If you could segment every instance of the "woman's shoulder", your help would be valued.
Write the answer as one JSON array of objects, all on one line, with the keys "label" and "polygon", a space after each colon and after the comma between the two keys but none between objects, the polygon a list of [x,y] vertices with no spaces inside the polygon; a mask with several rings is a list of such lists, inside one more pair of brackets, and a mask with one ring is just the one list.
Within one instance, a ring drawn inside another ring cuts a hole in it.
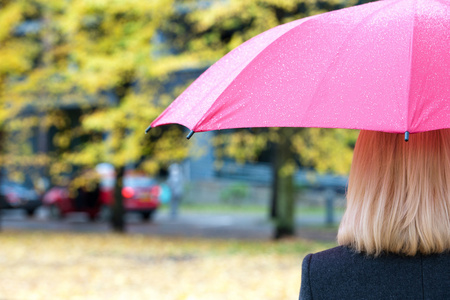
[{"label": "woman's shoulder", "polygon": [[339,257],[346,256],[352,256],[357,255],[359,254],[355,252],[349,248],[344,246],[339,246],[332,248],[315,253],[311,254],[315,256],[315,258],[333,258],[339,256]]},{"label": "woman's shoulder", "polygon": [[343,246],[336,247],[319,252],[311,254],[309,254],[304,258],[303,265],[308,268],[312,268],[317,271],[321,272],[326,270],[328,274],[334,270],[340,272],[339,270],[355,264],[355,260],[364,260],[368,258],[364,254],[358,253],[347,247]]},{"label": "woman's shoulder", "polygon": [[302,283],[300,299],[314,299],[361,299],[360,295],[356,293],[354,285],[361,279],[360,272],[366,273],[363,269],[366,269],[364,264],[365,256],[355,252],[345,246],[340,246],[312,254],[308,254],[304,259],[302,267]]},{"label": "woman's shoulder", "polygon": [[343,246],[340,246],[329,249],[320,252],[309,254],[304,258],[309,261],[314,260],[314,262],[320,262],[325,263],[330,262],[336,262],[336,260],[341,261],[347,259],[363,258],[367,257],[364,254],[358,253],[347,247]]}]

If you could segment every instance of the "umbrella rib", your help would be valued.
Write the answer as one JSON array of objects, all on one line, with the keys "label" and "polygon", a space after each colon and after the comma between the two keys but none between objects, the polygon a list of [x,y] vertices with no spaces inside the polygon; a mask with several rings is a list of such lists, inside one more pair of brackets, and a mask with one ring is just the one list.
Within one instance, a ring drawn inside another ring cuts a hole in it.
[{"label": "umbrella rib", "polygon": [[408,79],[408,94],[406,98],[406,118],[405,122],[406,122],[405,126],[406,130],[405,135],[405,141],[406,139],[406,132],[408,132],[408,139],[409,137],[409,125],[410,111],[411,83],[412,72],[413,58],[414,36],[415,29],[414,31],[416,19],[417,5],[417,0],[415,0],[414,3],[415,4],[413,18],[412,22],[412,27],[410,41],[410,46],[409,61],[410,65],[409,67],[410,71]]},{"label": "umbrella rib", "polygon": [[[332,63],[329,64],[326,72],[324,72],[322,77],[318,84],[317,84],[314,92],[310,102],[309,102],[308,106],[305,111],[303,118],[305,118],[305,117],[312,106],[315,98],[316,98],[319,90],[319,88],[325,79],[327,75],[330,68],[337,62],[337,58],[341,51],[340,51],[343,47],[349,40],[351,36],[351,34],[355,31],[358,26],[354,26],[353,29],[348,32],[347,35],[346,39],[342,42],[335,54],[332,60]],[[396,1],[393,1],[393,3],[388,3],[384,6],[372,12],[361,20],[358,24],[360,24],[364,22],[371,17],[387,7],[392,6],[404,0],[400,0]]]},{"label": "umbrella rib", "polygon": [[[261,49],[261,51],[254,56],[246,65],[235,77],[226,87],[220,94],[211,104],[209,108],[203,115],[201,119],[197,122],[193,128],[195,132],[195,128],[199,127],[201,124],[206,118],[215,106],[214,105],[221,97],[233,84],[242,73],[245,70],[250,66],[252,62],[256,59],[264,52],[269,48],[278,40],[293,30],[295,30],[298,26],[308,22],[321,15],[315,15],[313,16],[307,17],[298,21],[300,24],[294,26],[276,38],[265,47]],[[287,24],[279,25],[281,26],[289,24],[290,23],[285,23]],[[223,129],[228,129],[226,128],[220,128]]]}]

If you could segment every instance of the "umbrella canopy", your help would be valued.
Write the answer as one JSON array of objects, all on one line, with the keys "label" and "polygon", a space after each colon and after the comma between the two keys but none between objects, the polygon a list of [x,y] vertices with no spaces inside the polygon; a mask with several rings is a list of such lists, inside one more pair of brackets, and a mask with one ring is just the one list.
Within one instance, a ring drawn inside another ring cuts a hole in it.
[{"label": "umbrella canopy", "polygon": [[151,125],[152,127],[173,123],[181,124],[196,132],[221,129],[253,127],[316,127],[361,129],[400,133],[409,132],[413,133],[450,127],[450,1],[440,0],[383,0],[309,17],[278,26],[259,35],[239,46],[210,67],[171,104]]}]

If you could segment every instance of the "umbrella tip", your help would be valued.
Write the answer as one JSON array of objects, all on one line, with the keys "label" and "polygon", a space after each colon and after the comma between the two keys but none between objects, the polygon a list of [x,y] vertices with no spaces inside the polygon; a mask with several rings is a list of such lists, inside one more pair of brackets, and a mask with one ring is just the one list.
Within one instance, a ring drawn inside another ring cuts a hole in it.
[{"label": "umbrella tip", "polygon": [[187,139],[190,139],[193,135],[195,133],[192,129],[187,136]]},{"label": "umbrella tip", "polygon": [[145,131],[145,134],[147,134],[150,130],[152,127],[151,125],[148,127],[147,128]]},{"label": "umbrella tip", "polygon": [[409,140],[409,133],[407,130],[405,133],[405,142],[408,142]]}]

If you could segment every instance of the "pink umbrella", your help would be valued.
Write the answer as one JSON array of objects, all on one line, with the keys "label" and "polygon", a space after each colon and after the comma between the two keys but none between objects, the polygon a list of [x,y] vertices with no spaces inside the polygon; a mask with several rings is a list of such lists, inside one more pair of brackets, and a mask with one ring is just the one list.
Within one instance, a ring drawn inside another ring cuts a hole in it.
[{"label": "pink umbrella", "polygon": [[236,48],[213,65],[192,84],[153,122],[149,128],[166,124],[175,123],[188,127],[193,132],[233,128],[260,127],[316,127],[362,129],[406,134],[413,133],[450,127],[450,2],[442,0],[384,0],[305,18],[276,27],[257,36]]}]

